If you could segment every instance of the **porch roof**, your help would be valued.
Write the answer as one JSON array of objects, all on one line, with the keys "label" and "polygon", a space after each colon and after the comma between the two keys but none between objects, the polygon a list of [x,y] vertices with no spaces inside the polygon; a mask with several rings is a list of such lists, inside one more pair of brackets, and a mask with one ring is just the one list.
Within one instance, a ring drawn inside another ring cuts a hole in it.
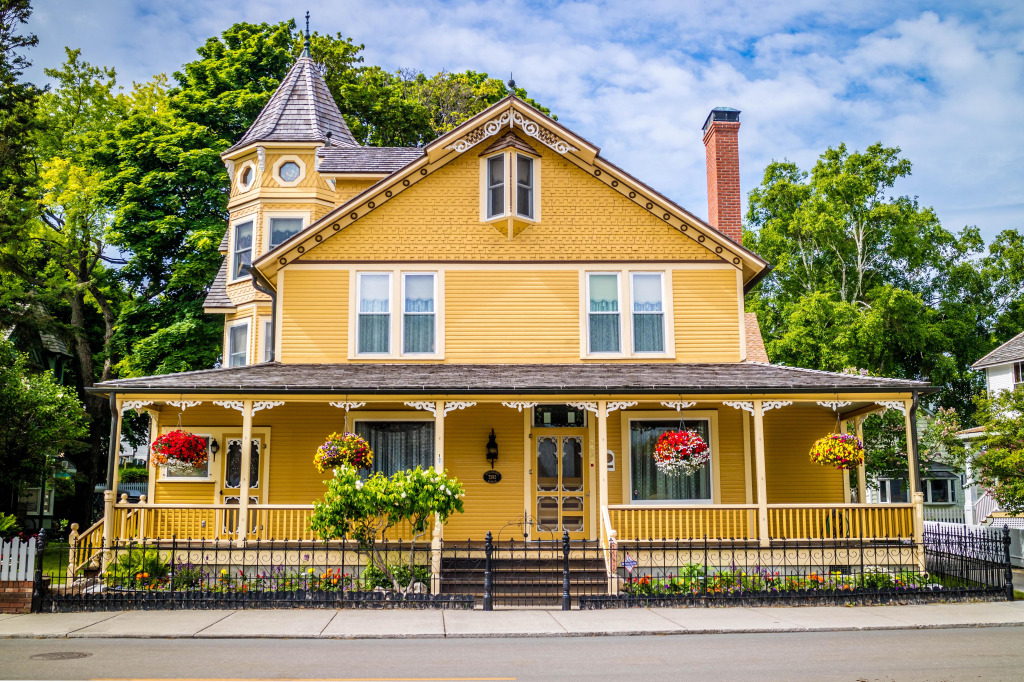
[{"label": "porch roof", "polygon": [[418,394],[601,393],[742,394],[792,392],[819,393],[935,392],[939,389],[921,381],[860,376],[752,362],[736,363],[597,363],[564,364],[421,364],[397,363],[286,364],[274,362],[242,367],[217,369],[107,381],[87,389],[94,393],[238,393],[255,394],[286,393],[309,394]]}]

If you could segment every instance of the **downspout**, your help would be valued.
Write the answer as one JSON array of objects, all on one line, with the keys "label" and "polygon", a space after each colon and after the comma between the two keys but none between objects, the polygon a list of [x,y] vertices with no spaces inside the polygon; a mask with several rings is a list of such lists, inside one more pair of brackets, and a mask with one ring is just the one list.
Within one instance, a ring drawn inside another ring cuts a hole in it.
[{"label": "downspout", "polygon": [[268,346],[270,357],[272,362],[277,360],[276,353],[276,328],[277,306],[277,293],[269,281],[257,270],[251,267],[247,267],[252,279],[252,285],[258,291],[267,295],[271,298],[271,329],[269,337],[265,342]]},{"label": "downspout", "polygon": [[116,392],[111,392],[109,398],[109,406],[111,414],[111,422],[109,442],[108,467],[106,485],[106,490],[113,490],[115,469],[117,465],[117,455],[118,421],[120,417],[117,407]]},{"label": "downspout", "polygon": [[920,492],[923,492],[919,458],[918,441],[917,412],[919,405],[919,395],[917,391],[912,391],[912,404],[909,417],[910,425],[910,432],[909,437],[914,469],[913,474],[915,482],[915,489]]}]

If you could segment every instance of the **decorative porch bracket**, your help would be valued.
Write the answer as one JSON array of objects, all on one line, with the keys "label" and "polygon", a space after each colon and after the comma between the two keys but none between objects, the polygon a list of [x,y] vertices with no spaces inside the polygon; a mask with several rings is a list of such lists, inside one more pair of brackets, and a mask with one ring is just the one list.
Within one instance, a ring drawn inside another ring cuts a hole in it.
[{"label": "decorative porch bracket", "polygon": [[252,409],[252,413],[254,414],[259,411],[265,409],[271,409],[278,406],[285,404],[285,401],[257,401],[253,403]]},{"label": "decorative porch bracket", "polygon": [[403,403],[409,407],[416,409],[430,412],[432,415],[436,417],[436,403],[432,401],[407,401]]},{"label": "decorative porch bracket", "polygon": [[203,402],[199,400],[169,400],[166,404],[176,407],[183,412],[188,408],[200,405]]},{"label": "decorative porch bracket", "polygon": [[837,412],[842,408],[848,406],[853,403],[849,401],[842,401],[836,400],[834,401],[816,401],[816,404],[820,406],[825,407]]},{"label": "decorative porch bracket", "polygon": [[793,401],[785,400],[778,400],[774,401],[768,400],[770,401],[763,401],[762,405],[765,412],[774,409],[778,409],[787,406],[792,405]]},{"label": "decorative porch bracket", "polygon": [[661,401],[661,405],[674,410],[680,412],[696,405],[696,401]]},{"label": "decorative porch bracket", "polygon": [[566,404],[578,410],[585,411],[589,411],[598,416],[598,406],[596,402],[571,402]]},{"label": "decorative porch bracket", "polygon": [[360,408],[367,404],[364,402],[358,402],[341,401],[337,402],[328,402],[331,406],[348,411]]},{"label": "decorative porch bracket", "polygon": [[124,401],[121,405],[121,414],[129,410],[133,410],[153,404],[155,402],[151,400],[137,400],[135,401]]},{"label": "decorative porch bracket", "polygon": [[881,406],[887,409],[896,409],[906,416],[906,404],[902,401],[876,401],[876,404]]},{"label": "decorative porch bracket", "polygon": [[478,403],[470,401],[453,401],[445,403],[443,412],[445,416],[449,413],[457,409],[461,410],[470,407],[474,406]]},{"label": "decorative porch bracket", "polygon": [[244,403],[240,400],[214,400],[212,404],[228,409],[234,409],[244,414]]},{"label": "decorative porch bracket", "polygon": [[502,402],[502,405],[508,408],[515,409],[521,413],[524,409],[531,409],[537,406],[538,403],[532,402],[526,402],[514,401],[512,402]]},{"label": "decorative porch bracket", "polygon": [[751,401],[723,401],[724,404],[735,409],[745,410],[754,416],[754,403]]},{"label": "decorative porch bracket", "polygon": [[624,409],[637,405],[637,401],[619,401],[617,402],[608,402],[606,407],[607,413],[610,413],[617,410]]}]

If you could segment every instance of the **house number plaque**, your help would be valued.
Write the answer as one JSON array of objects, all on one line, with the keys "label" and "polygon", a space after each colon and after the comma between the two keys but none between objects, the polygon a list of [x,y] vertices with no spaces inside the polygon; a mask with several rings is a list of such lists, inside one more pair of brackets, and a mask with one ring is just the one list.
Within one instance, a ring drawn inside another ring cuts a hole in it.
[{"label": "house number plaque", "polygon": [[491,469],[485,472],[483,476],[483,480],[488,483],[494,484],[499,483],[502,477],[499,471]]}]

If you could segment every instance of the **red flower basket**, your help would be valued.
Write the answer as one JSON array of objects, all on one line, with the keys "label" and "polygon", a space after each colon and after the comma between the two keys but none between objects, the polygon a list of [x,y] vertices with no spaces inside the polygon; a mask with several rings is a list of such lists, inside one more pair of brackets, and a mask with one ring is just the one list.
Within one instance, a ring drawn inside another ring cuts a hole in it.
[{"label": "red flower basket", "polygon": [[661,473],[669,476],[690,475],[696,473],[710,461],[710,453],[708,445],[700,435],[693,431],[668,431],[660,435],[653,454],[656,466]]},{"label": "red flower basket", "polygon": [[206,464],[208,460],[208,446],[206,438],[180,430],[175,430],[162,435],[156,439],[152,445],[153,463],[160,465],[187,467],[200,467]]}]

